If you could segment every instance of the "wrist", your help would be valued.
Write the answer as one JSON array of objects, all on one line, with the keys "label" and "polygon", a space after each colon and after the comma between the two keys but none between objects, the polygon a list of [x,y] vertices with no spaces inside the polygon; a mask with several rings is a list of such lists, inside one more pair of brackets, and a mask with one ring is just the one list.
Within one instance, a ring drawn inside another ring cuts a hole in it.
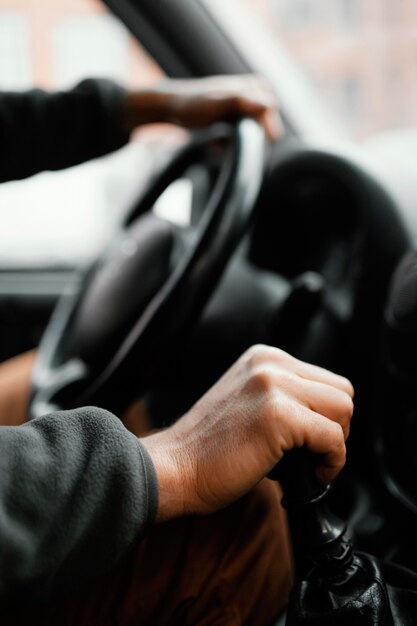
[{"label": "wrist", "polygon": [[128,92],[124,101],[123,114],[123,122],[124,126],[129,132],[133,131],[136,127],[147,124],[158,123],[168,123],[171,121],[172,95],[161,89],[147,89],[132,91]]},{"label": "wrist", "polygon": [[145,446],[152,460],[157,477],[158,485],[158,507],[156,521],[161,522],[182,516],[190,510],[187,505],[190,482],[182,448],[171,429],[167,429],[141,439],[141,443]]}]

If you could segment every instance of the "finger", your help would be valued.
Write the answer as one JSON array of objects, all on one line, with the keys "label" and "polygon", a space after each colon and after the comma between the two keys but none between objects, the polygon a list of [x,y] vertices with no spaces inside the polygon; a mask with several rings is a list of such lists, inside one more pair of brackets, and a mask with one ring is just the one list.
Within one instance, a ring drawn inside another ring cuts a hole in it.
[{"label": "finger", "polygon": [[[197,108],[194,104],[193,111],[193,125],[200,126],[222,120],[225,121],[233,121],[241,117],[247,116],[257,119],[266,111],[266,104],[244,97],[235,95],[226,97],[221,95],[215,98],[213,97],[200,101]],[[190,114],[187,117],[187,124],[190,125]]]},{"label": "finger", "polygon": [[270,141],[276,141],[284,135],[284,127],[281,118],[277,109],[268,109],[261,114],[259,120],[260,123],[263,127],[266,133],[267,137]]},{"label": "finger", "polygon": [[352,383],[345,377],[318,366],[301,361],[297,359],[293,359],[288,363],[288,367],[302,378],[322,383],[333,386],[348,394],[352,399],[354,396],[354,389]]},{"label": "finger", "polygon": [[350,423],[353,413],[354,407],[352,399],[347,393],[335,387],[319,382],[313,382],[304,380],[302,386],[295,390],[311,410],[337,423],[342,427],[345,441],[348,437],[350,430]]},{"label": "finger", "polygon": [[271,370],[271,375],[276,381],[277,387],[288,396],[293,398],[300,404],[320,415],[337,423],[342,427],[345,440],[347,439],[350,431],[350,422],[353,414],[354,406],[353,401],[350,395],[333,385],[301,378],[297,375],[286,370],[276,367]]},{"label": "finger", "polygon": [[250,95],[235,95],[226,99],[227,105],[231,113],[232,112],[243,115],[260,116],[271,108],[273,104],[272,99],[261,93],[257,94],[255,93]]},{"label": "finger", "polygon": [[354,395],[354,389],[350,380],[345,377],[315,365],[310,364],[299,361],[298,362],[295,368],[299,376],[336,387],[347,394],[353,399]]},{"label": "finger", "polygon": [[304,421],[304,442],[310,451],[321,456],[317,469],[317,477],[324,483],[333,482],[344,466],[346,461],[346,448],[342,428],[337,424],[311,411]]},{"label": "finger", "polygon": [[288,371],[295,373],[303,379],[315,381],[334,386],[348,394],[352,399],[354,396],[354,389],[351,382],[346,378],[321,367],[301,361],[285,352],[277,348],[269,346],[262,346],[263,358],[269,360],[281,369],[284,368]]},{"label": "finger", "polygon": [[275,101],[270,99],[260,98],[246,99],[248,98],[239,98],[237,104],[235,101],[233,111],[241,115],[246,115],[255,118],[265,131],[266,136],[269,141],[276,141],[284,135],[284,127]]}]

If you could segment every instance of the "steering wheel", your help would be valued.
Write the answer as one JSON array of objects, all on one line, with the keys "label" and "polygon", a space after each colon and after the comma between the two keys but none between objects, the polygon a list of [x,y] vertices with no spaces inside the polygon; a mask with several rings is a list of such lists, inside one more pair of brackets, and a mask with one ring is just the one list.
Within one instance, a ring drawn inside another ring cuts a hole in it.
[{"label": "steering wheel", "polygon": [[[97,404],[117,413],[140,395],[163,367],[164,356],[181,347],[181,339],[199,315],[218,282],[232,254],[248,226],[263,178],[265,147],[265,138],[262,128],[252,119],[243,119],[231,126],[223,125],[197,132],[191,140],[152,181],[146,191],[132,209],[111,244],[61,297],[40,344],[34,368],[29,412],[31,419],[58,409]],[[197,224],[179,228],[151,212],[157,200],[168,186],[183,175],[193,165],[200,163],[212,173],[213,158],[217,163],[206,203]]]}]

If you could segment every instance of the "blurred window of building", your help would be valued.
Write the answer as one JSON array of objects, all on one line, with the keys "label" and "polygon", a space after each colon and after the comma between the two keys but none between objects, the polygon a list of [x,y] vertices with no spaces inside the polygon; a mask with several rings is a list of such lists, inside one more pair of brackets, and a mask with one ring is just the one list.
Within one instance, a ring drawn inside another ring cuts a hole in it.
[{"label": "blurred window of building", "polygon": [[[159,163],[185,137],[172,127],[155,125],[139,130],[129,145],[110,155],[67,170],[42,173],[22,181],[0,184],[0,267],[53,267],[73,266],[90,260],[111,237],[124,215]],[[132,88],[151,85],[160,80],[165,74],[140,44],[100,0],[0,0],[0,89],[22,90],[35,86],[51,90],[68,88],[84,78],[106,77]]]},{"label": "blurred window of building", "polygon": [[108,14],[100,14],[96,15],[71,15],[58,21],[53,33],[53,60],[55,85],[60,88],[67,88],[87,76],[104,77],[126,82],[128,78],[129,58],[129,34],[117,19]]},{"label": "blurred window of building", "polygon": [[340,84],[341,107],[353,127],[360,122],[363,112],[363,94],[361,84],[358,78],[353,75],[347,75],[342,77]]},{"label": "blurred window of building", "polygon": [[2,89],[17,90],[29,87],[32,81],[30,55],[30,31],[27,17],[23,12],[6,10],[0,10],[0,85]]},{"label": "blurred window of building", "polygon": [[385,0],[384,5],[385,5],[385,9],[386,17],[391,20],[396,20],[397,16],[398,17],[401,10],[401,0]]},{"label": "blurred window of building", "polygon": [[296,30],[305,28],[312,24],[315,21],[320,2],[312,0],[270,0],[271,7],[286,26]]},{"label": "blurred window of building", "polygon": [[360,25],[361,19],[361,15],[362,7],[361,0],[340,0],[339,17],[339,21],[344,29],[349,30],[353,30],[357,29]]},{"label": "blurred window of building", "polygon": [[[408,102],[408,95],[407,82],[401,67],[402,66],[393,65],[386,69],[386,116],[399,123],[406,124],[409,113]],[[416,103],[415,95],[414,97],[414,103]]]}]

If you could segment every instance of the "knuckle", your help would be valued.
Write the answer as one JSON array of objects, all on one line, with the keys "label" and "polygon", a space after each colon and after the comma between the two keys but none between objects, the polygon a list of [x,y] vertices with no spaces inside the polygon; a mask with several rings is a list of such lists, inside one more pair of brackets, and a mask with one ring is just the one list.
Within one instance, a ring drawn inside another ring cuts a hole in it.
[{"label": "knuckle", "polygon": [[260,344],[255,344],[246,351],[244,355],[250,367],[256,367],[260,363],[264,362],[267,356],[267,346]]},{"label": "knuckle", "polygon": [[251,380],[257,391],[269,394],[276,387],[275,383],[273,373],[268,366],[262,365],[264,366],[259,366],[253,369],[251,373]]},{"label": "knuckle", "polygon": [[278,370],[267,363],[259,364],[251,371],[250,377],[257,391],[266,394],[276,394],[277,391],[286,396],[291,396],[292,394],[295,382],[293,376],[287,372]]},{"label": "knuckle", "polygon": [[274,362],[287,361],[292,361],[296,360],[296,359],[281,349],[276,347],[263,344],[254,344],[244,353],[247,357],[255,362],[263,361],[267,359],[270,360],[273,358]]},{"label": "knuckle", "polygon": [[260,344],[255,344],[250,347],[246,352],[250,355],[254,355],[256,356],[265,354],[268,348],[265,344],[258,343]]},{"label": "knuckle", "polygon": [[242,359],[246,374],[248,376],[258,383],[260,388],[267,390],[273,386],[275,387],[279,386],[285,389],[289,387],[293,384],[294,377],[287,367],[287,361],[293,358],[283,351],[273,347],[262,344],[256,344],[251,347],[243,354]]},{"label": "knuckle", "polygon": [[274,348],[274,358],[275,362],[282,366],[286,368],[293,368],[298,363],[298,359],[292,355],[279,348]]}]

